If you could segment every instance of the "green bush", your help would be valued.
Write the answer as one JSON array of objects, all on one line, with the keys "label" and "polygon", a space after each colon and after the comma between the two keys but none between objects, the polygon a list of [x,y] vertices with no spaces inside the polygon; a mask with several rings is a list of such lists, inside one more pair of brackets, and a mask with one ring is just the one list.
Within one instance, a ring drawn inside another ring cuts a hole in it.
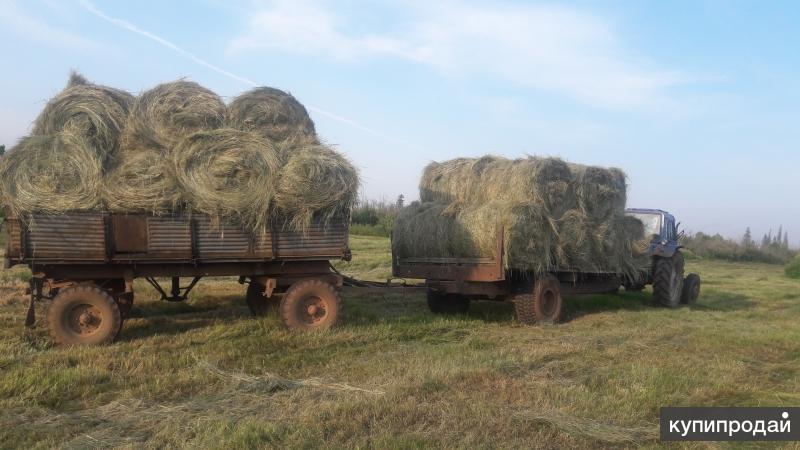
[{"label": "green bush", "polygon": [[800,255],[796,256],[785,268],[785,272],[788,277],[796,279],[800,279]]},{"label": "green bush", "polygon": [[681,241],[682,245],[700,259],[716,259],[741,262],[756,262],[785,265],[794,257],[796,252],[785,246],[775,243],[759,246],[755,244],[745,245],[717,234],[713,235],[699,232],[694,234],[687,234]]},{"label": "green bush", "polygon": [[350,230],[351,234],[371,236],[380,236],[389,237],[393,228],[395,219],[400,208],[400,203],[390,203],[385,201],[361,200],[351,212],[351,225]]}]

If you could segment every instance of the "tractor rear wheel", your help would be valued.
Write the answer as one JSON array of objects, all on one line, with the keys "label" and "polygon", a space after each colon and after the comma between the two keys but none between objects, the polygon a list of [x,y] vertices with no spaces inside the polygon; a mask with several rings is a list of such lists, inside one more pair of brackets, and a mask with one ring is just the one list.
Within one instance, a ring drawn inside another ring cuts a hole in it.
[{"label": "tractor rear wheel", "polygon": [[691,272],[684,281],[681,299],[681,303],[690,305],[695,304],[700,294],[701,282],[700,276]]},{"label": "tractor rear wheel", "polygon": [[64,345],[98,345],[112,342],[118,336],[122,323],[122,314],[115,300],[105,291],[94,285],[78,285],[62,289],[54,299],[47,312],[47,320],[50,333],[56,343]]},{"label": "tractor rear wheel", "polygon": [[539,323],[557,323],[561,318],[563,302],[561,293],[559,280],[554,275],[546,274],[536,280],[532,291],[518,294],[514,297],[514,301],[517,319],[521,323],[527,325],[531,325]]},{"label": "tractor rear wheel", "polygon": [[462,295],[442,293],[429,288],[427,291],[427,303],[430,310],[433,314],[465,314],[469,309],[470,303],[470,299]]},{"label": "tractor rear wheel", "polygon": [[262,284],[252,280],[248,285],[246,293],[246,302],[250,311],[253,316],[260,317],[268,315],[270,312],[279,309],[280,301],[275,295],[268,298],[265,295],[265,286]]},{"label": "tractor rear wheel", "polygon": [[310,279],[294,283],[288,290],[280,302],[280,312],[281,318],[286,327],[293,330],[307,331],[317,329],[328,329],[336,325],[339,319],[341,299],[338,292],[332,284],[318,279]]},{"label": "tractor rear wheel", "polygon": [[654,300],[659,304],[671,308],[675,308],[679,306],[683,287],[684,259],[681,252],[677,251],[670,257],[656,257],[654,262],[653,275],[653,294]]}]

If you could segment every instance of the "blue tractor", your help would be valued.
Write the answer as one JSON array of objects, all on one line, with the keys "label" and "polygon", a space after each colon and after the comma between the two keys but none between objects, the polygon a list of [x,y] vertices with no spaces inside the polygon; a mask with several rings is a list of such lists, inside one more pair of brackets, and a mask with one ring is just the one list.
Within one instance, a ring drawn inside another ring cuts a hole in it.
[{"label": "blue tractor", "polygon": [[645,231],[645,236],[652,237],[646,252],[648,259],[648,264],[643,267],[640,279],[636,280],[626,280],[623,284],[627,291],[641,291],[648,284],[652,284],[654,301],[664,306],[674,308],[684,304],[692,304],[696,302],[700,292],[701,281],[697,274],[691,273],[684,279],[684,258],[679,240],[683,232],[679,232],[674,216],[663,210],[631,208],[626,210],[626,214],[642,221]]}]

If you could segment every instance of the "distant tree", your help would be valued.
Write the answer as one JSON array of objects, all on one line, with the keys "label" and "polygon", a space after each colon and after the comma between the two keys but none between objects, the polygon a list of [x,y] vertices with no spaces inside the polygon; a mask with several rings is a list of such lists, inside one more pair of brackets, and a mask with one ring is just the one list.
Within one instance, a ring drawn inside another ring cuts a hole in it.
[{"label": "distant tree", "polygon": [[404,204],[404,195],[402,194],[400,194],[397,199],[396,202],[396,207],[399,209],[403,208]]},{"label": "distant tree", "polygon": [[754,246],[754,241],[753,241],[750,227],[747,227],[744,235],[742,241],[742,245],[747,248],[750,248]]},{"label": "distant tree", "polygon": [[772,231],[770,230],[768,234],[765,234],[762,240],[761,247],[763,249],[765,249],[769,247],[772,241]]},{"label": "distant tree", "polygon": [[5,152],[5,145],[0,145],[0,156],[3,156]]},{"label": "distant tree", "polygon": [[779,228],[778,233],[775,237],[773,243],[774,245],[778,246],[778,247],[782,245],[783,239],[783,235],[782,224]]},{"label": "distant tree", "polygon": [[788,231],[784,233],[784,235],[783,248],[787,250],[789,249],[789,244]]}]

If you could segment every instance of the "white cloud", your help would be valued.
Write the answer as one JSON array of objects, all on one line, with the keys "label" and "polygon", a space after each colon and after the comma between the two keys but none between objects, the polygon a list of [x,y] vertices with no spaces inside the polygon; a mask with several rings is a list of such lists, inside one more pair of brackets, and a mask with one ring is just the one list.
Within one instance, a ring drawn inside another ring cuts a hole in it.
[{"label": "white cloud", "polygon": [[619,37],[606,21],[587,12],[564,7],[524,6],[482,6],[436,2],[435,6],[409,7],[404,13],[413,17],[409,22],[400,24],[402,31],[377,34],[349,32],[351,23],[315,0],[273,0],[252,14],[247,29],[230,43],[230,52],[243,52],[261,49],[275,49],[313,54],[346,61],[378,56],[391,56],[423,64],[446,74],[486,75],[532,89],[558,92],[592,105],[611,108],[628,108],[652,105],[662,99],[664,89],[685,81],[679,73],[649,68],[647,64],[628,57]]},{"label": "white cloud", "polygon": [[0,1],[0,22],[5,30],[9,30],[15,34],[27,40],[41,43],[49,46],[73,48],[99,48],[97,44],[79,35],[57,27],[37,16],[33,15],[19,7],[17,3],[11,0]]}]

